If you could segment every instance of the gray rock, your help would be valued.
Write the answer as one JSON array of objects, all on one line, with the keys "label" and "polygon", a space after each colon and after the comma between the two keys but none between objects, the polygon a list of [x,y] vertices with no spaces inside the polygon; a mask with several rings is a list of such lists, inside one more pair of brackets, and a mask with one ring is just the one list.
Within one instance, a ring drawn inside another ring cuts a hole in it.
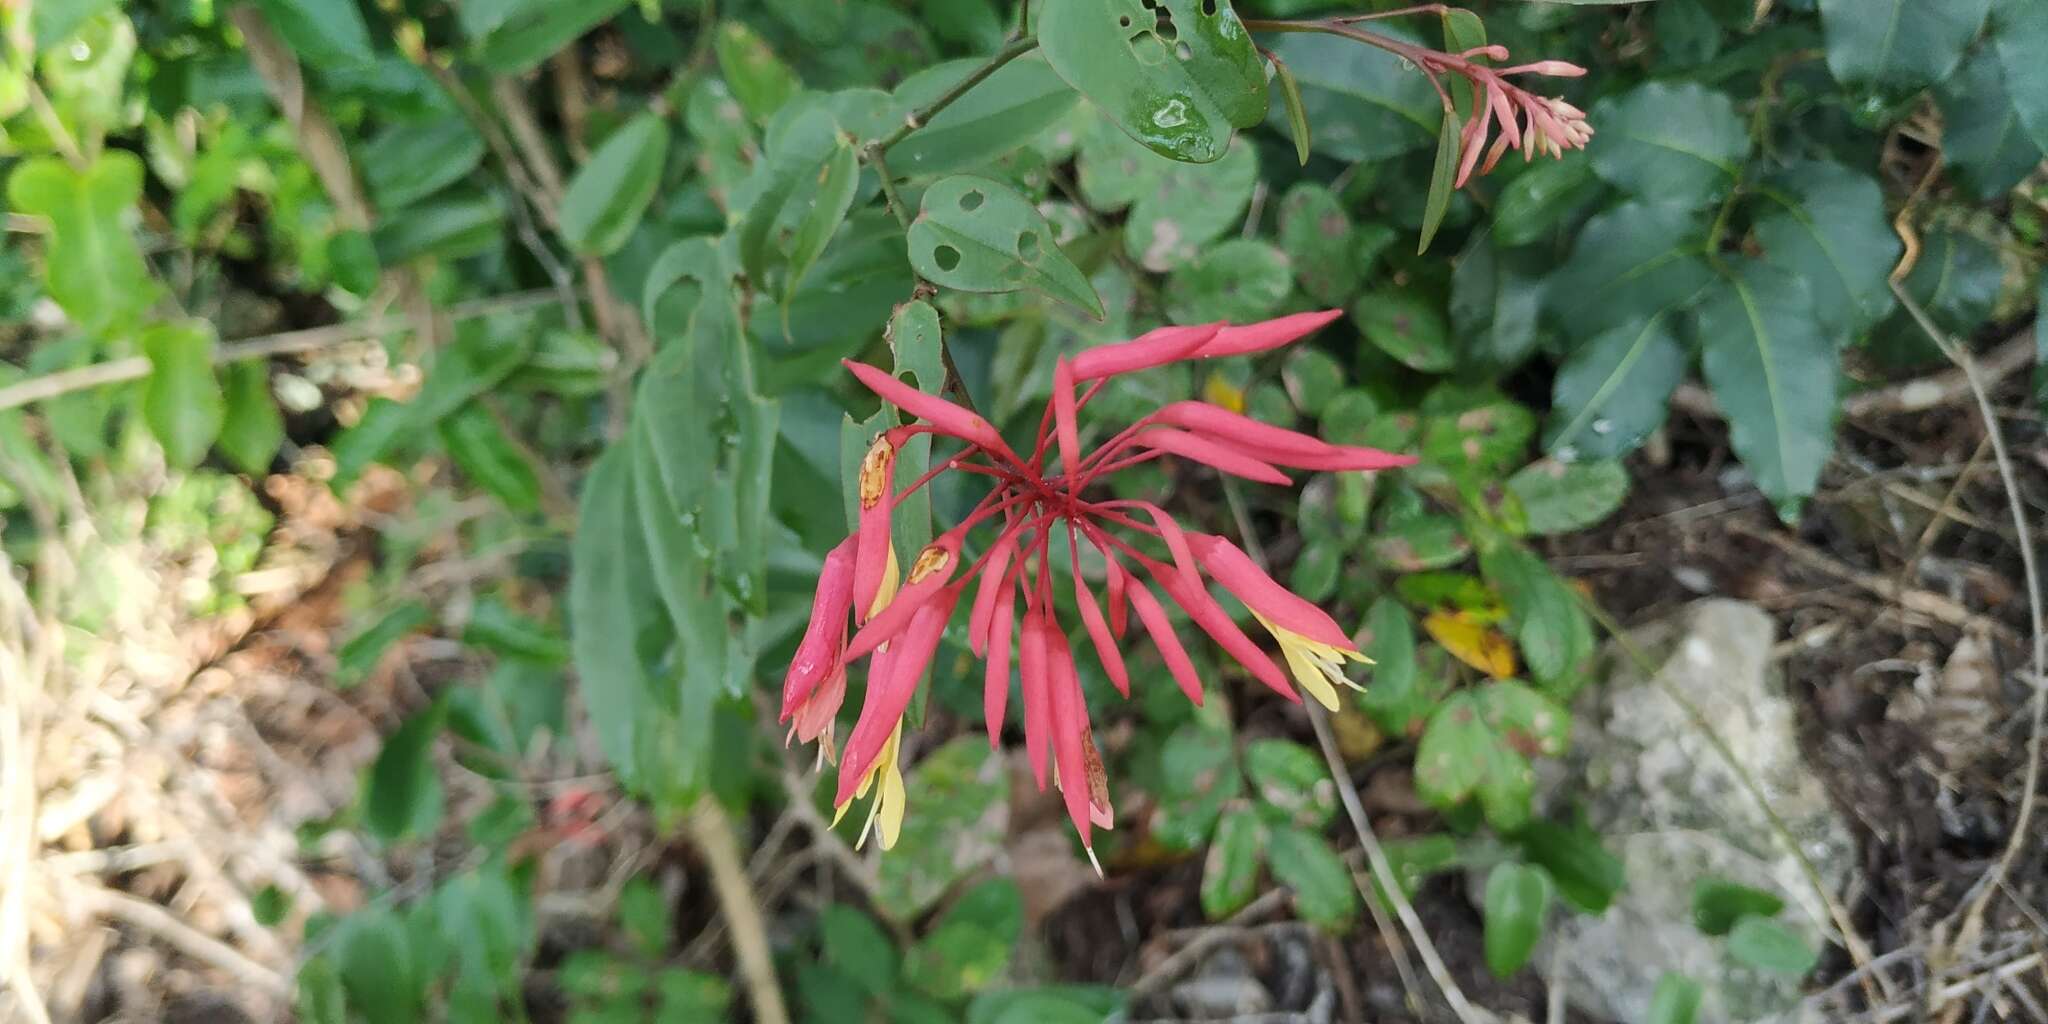
[{"label": "gray rock", "polygon": [[[1657,979],[1667,970],[1683,972],[1708,989],[1702,1022],[1798,1021],[1799,979],[1757,971],[1732,961],[1722,940],[1705,936],[1691,922],[1693,884],[1711,876],[1776,892],[1789,903],[1780,917],[1817,949],[1828,932],[1826,911],[1752,792],[1665,686],[1652,685],[1618,644],[1609,643],[1604,681],[1588,688],[1578,699],[1573,744],[1564,773],[1554,773],[1539,798],[1554,811],[1581,810],[1626,866],[1627,884],[1604,916],[1564,915],[1548,933],[1547,942],[1564,942],[1566,998],[1587,1012],[1618,1021],[1643,1020]],[[1794,705],[1768,656],[1775,634],[1773,619],[1752,604],[1716,599],[1695,602],[1674,619],[1633,632],[1632,643],[1657,670],[1657,679],[1688,700],[1743,767],[1829,886],[1839,893],[1855,871],[1853,838],[1799,750]],[[1547,949],[1534,962],[1551,963]]]}]

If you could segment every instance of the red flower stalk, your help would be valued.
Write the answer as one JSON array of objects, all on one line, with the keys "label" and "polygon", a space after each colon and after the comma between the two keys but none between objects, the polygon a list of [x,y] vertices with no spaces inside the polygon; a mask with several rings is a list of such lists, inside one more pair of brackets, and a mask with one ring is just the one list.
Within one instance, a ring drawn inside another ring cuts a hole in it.
[{"label": "red flower stalk", "polygon": [[[987,421],[968,409],[909,387],[872,366],[846,364],[878,396],[919,420],[878,436],[859,469],[859,525],[825,558],[810,622],[785,678],[781,716],[795,739],[819,739],[821,758],[832,757],[832,721],[845,697],[848,664],[868,658],[866,697],[840,763],[835,803],[841,812],[880,781],[868,828],[881,821],[884,848],[896,842],[905,795],[897,761],[904,713],[970,583],[969,647],[985,660],[984,709],[990,743],[997,744],[1005,721],[1013,661],[1021,681],[1021,715],[1028,760],[1039,788],[1054,780],[1091,859],[1093,827],[1111,827],[1114,814],[1066,629],[1055,614],[1053,538],[1063,536],[1069,549],[1067,572],[1087,642],[1116,690],[1128,697],[1131,673],[1118,646],[1134,614],[1178,686],[1199,705],[1203,684],[1147,578],[1254,677],[1297,703],[1296,684],[1334,711],[1346,662],[1366,660],[1349,637],[1323,610],[1285,589],[1228,539],[1182,529],[1167,512],[1147,502],[1088,497],[1094,484],[1119,471],[1168,454],[1252,480],[1286,484],[1282,467],[1318,471],[1370,471],[1412,464],[1412,458],[1361,447],[1336,445],[1201,402],[1171,402],[1084,453],[1077,415],[1109,377],[1175,362],[1261,352],[1290,343],[1340,315],[1328,310],[1247,325],[1168,326],[1121,344],[1097,347],[1056,363],[1053,392],[1028,459],[1017,454]],[[986,476],[994,486],[969,515],[919,553],[901,578],[889,533],[891,512],[903,498],[948,471]],[[894,488],[895,454],[908,439],[923,432],[953,438],[964,446],[900,491]],[[1246,605],[1278,644],[1286,671],[1238,627],[1207,589],[1211,580]],[[1102,558],[1103,582],[1099,594],[1080,568],[1084,542]],[[965,556],[969,535],[986,524],[993,535],[971,561]]]}]

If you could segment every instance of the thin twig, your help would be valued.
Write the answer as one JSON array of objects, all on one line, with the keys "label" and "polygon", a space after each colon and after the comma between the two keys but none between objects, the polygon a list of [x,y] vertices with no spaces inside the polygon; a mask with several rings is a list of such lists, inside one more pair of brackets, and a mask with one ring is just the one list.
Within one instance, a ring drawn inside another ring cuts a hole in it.
[{"label": "thin twig", "polygon": [[81,912],[114,918],[161,939],[181,952],[230,973],[242,981],[275,997],[289,998],[293,985],[284,974],[253,959],[241,951],[192,927],[159,905],[123,893],[93,885],[74,885],[66,899],[70,907]]},{"label": "thin twig", "polygon": [[1181,975],[1214,948],[1241,936],[1245,926],[1281,908],[1291,897],[1286,889],[1275,888],[1260,896],[1220,923],[1203,929],[1186,944],[1165,958],[1126,987],[1126,992],[1134,999],[1156,991]]},{"label": "thin twig", "polygon": [[[1406,896],[1372,826],[1322,707],[1315,700],[1302,701],[1328,768],[1337,785],[1349,819],[1366,852],[1369,863],[1382,891],[1411,937],[1428,972],[1460,1021],[1472,1024],[1488,1019],[1470,1003],[1448,970]],[[1396,970],[1412,1007],[1421,1013],[1425,1004],[1405,945],[1370,886],[1353,874],[1352,879],[1395,960]],[[1236,480],[1224,477],[1225,495],[1247,552],[1262,569],[1270,569],[1264,550],[1250,524],[1249,514]]]},{"label": "thin twig", "polygon": [[2032,652],[2030,730],[2021,801],[2008,842],[1997,861],[1972,888],[1964,917],[1964,932],[1974,931],[1991,896],[1996,891],[2024,847],[2038,795],[2041,767],[2044,719],[2048,719],[2048,623],[2044,623],[2043,589],[2032,538],[2030,520],[2009,451],[1986,385],[1971,354],[1938,327],[1895,277],[1891,289],[1921,329],[1964,374],[1978,408],[2011,509],[2028,597]]},{"label": "thin twig", "polygon": [[1900,589],[1895,581],[1880,574],[1857,569],[1799,542],[1796,538],[1782,532],[1754,527],[1738,521],[1728,523],[1730,531],[1771,545],[1801,564],[1834,577],[1887,600],[1895,601],[1904,609],[1960,628],[1973,626],[1985,620],[1983,616],[1945,596],[1926,590]]},{"label": "thin twig", "polygon": [[[212,358],[215,365],[305,352],[373,338],[390,331],[418,326],[418,318],[410,314],[390,314],[365,320],[257,336],[217,346]],[[55,398],[75,391],[147,377],[152,369],[147,357],[133,356],[38,376],[0,389],[0,411]],[[553,290],[539,289],[456,304],[441,312],[440,317],[451,322],[545,306],[559,301]]]},{"label": "thin twig", "polygon": [[904,123],[888,134],[874,141],[870,146],[883,153],[926,124],[935,116],[1009,62],[1037,48],[1039,42],[1033,37],[1026,36],[1008,42],[985,62],[930,102],[906,115]]},{"label": "thin twig", "polygon": [[763,1024],[789,1024],[789,1016],[776,975],[761,911],[750,884],[732,825],[715,798],[701,798],[689,817],[689,832],[704,856],[733,945],[755,1020]]},{"label": "thin twig", "polygon": [[1732,773],[1764,817],[1773,835],[1792,857],[1822,906],[1859,971],[1868,997],[1874,1003],[1894,996],[1889,976],[1877,969],[1868,943],[1857,932],[1847,910],[1825,882],[1817,868],[1750,771],[1691,698],[1669,682],[1625,630],[1606,610],[1584,595],[1576,595],[1581,606],[1610,634],[1632,666],[1674,703]]}]

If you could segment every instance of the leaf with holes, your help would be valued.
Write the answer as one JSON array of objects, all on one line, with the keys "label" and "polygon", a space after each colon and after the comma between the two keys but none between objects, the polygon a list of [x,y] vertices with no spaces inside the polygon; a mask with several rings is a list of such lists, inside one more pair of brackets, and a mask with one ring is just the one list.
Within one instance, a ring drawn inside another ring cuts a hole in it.
[{"label": "leaf with holes", "polygon": [[1222,158],[1236,128],[1250,128],[1263,121],[1267,107],[1264,67],[1251,36],[1225,0],[1049,0],[1039,16],[1038,39],[1050,66],[1134,138],[1161,155],[1184,162],[1205,163]]},{"label": "leaf with holes", "polygon": [[1028,288],[1077,307],[1100,321],[1104,315],[1103,304],[1086,277],[1053,242],[1054,230],[1026,198],[1008,186],[986,178],[958,175],[938,181],[926,191],[920,211],[907,236],[910,263],[920,276],[944,287],[974,292],[1005,292]]},{"label": "leaf with holes", "polygon": [[1804,281],[1751,261],[1726,278],[1724,286],[1699,309],[1703,370],[1730,425],[1732,447],[1784,518],[1793,519],[1802,501],[1812,493],[1832,447],[1839,374],[1835,345],[1813,316],[1811,296]]}]

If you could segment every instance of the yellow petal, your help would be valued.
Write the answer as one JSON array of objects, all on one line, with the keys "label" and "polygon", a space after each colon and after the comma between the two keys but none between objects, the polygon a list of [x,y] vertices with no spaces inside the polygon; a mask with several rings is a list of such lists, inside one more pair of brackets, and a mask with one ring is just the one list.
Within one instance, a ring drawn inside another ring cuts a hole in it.
[{"label": "yellow petal", "polygon": [[1465,611],[1457,612],[1438,610],[1425,617],[1423,624],[1426,632],[1456,658],[1470,666],[1495,678],[1507,678],[1516,674],[1517,664],[1512,643],[1503,633],[1485,624],[1481,618]]},{"label": "yellow petal", "polygon": [[884,573],[874,601],[869,611],[869,619],[878,614],[893,600],[899,588],[900,576],[900,567],[892,543],[888,549]]},{"label": "yellow petal", "polygon": [[1297,682],[1329,711],[1337,711],[1339,706],[1335,689],[1310,656],[1300,645],[1283,640],[1281,646],[1290,669]]},{"label": "yellow petal", "polygon": [[1203,399],[1208,403],[1222,407],[1234,413],[1243,413],[1246,406],[1244,392],[1218,373],[1211,372],[1206,378],[1203,389]]},{"label": "yellow petal", "polygon": [[902,824],[907,808],[907,795],[901,771],[893,761],[885,767],[877,800],[881,830],[881,846],[885,851],[893,848],[899,837]]}]

